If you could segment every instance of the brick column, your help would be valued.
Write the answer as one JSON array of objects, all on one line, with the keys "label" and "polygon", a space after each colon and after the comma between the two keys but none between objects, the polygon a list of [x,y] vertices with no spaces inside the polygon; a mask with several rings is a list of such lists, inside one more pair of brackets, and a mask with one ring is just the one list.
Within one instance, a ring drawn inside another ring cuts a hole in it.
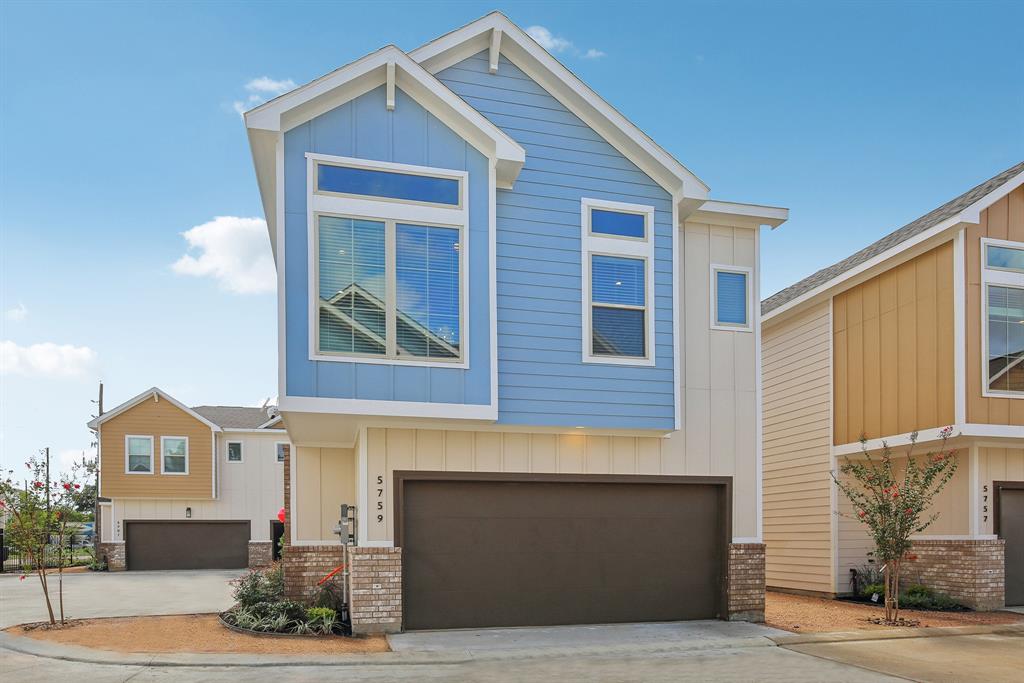
[{"label": "brick column", "polygon": [[252,569],[267,567],[271,565],[273,561],[273,543],[270,541],[250,541],[248,545],[248,567]]},{"label": "brick column", "polygon": [[108,571],[124,571],[126,568],[126,551],[124,543],[108,543],[98,543],[98,557],[102,559],[106,559]]},{"label": "brick column", "polygon": [[727,619],[731,621],[748,621],[762,624],[765,620],[765,544],[730,544],[728,550],[729,556],[727,586],[728,601],[727,610]]},{"label": "brick column", "polygon": [[348,547],[349,573],[349,602],[353,634],[386,633],[396,633],[402,631],[402,561],[400,548],[374,547]]},{"label": "brick column", "polygon": [[916,540],[901,569],[901,584],[904,588],[911,583],[920,583],[939,593],[947,595],[966,607],[981,611],[999,609],[1005,606],[1005,541],[1001,539],[985,539],[981,540]]},{"label": "brick column", "polygon": [[281,559],[285,586],[285,596],[289,599],[305,603],[311,601],[317,593],[317,583],[325,576],[344,562],[344,546],[338,544],[330,545],[305,545],[288,547]]}]

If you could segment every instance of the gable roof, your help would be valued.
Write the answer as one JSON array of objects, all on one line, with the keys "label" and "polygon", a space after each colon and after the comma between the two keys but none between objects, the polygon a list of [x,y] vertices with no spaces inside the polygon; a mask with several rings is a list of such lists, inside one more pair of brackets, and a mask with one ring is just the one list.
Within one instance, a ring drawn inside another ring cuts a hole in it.
[{"label": "gable roof", "polygon": [[277,186],[279,182],[276,171],[277,149],[278,135],[384,84],[390,88],[399,87],[496,164],[496,176],[499,187],[511,187],[525,161],[525,151],[520,145],[396,46],[389,45],[258,106],[244,114],[257,177],[274,252],[276,259]]},{"label": "gable roof", "polygon": [[201,415],[210,421],[218,425],[222,430],[229,431],[233,429],[279,429],[271,426],[279,420],[276,413],[268,412],[267,408],[232,406],[194,406],[193,411]]},{"label": "gable roof", "polygon": [[409,55],[433,74],[486,49],[492,50],[492,72],[498,69],[495,50],[503,54],[572,112],[585,122],[680,201],[689,201],[695,205],[707,198],[710,188],[701,180],[599,95],[504,14],[496,11],[411,51]]},{"label": "gable roof", "polygon": [[88,427],[95,430],[103,423],[150,398],[165,400],[211,428],[214,431],[221,431],[220,426],[187,406],[181,403],[159,388],[154,386],[86,423]]},{"label": "gable roof", "polygon": [[917,242],[914,238],[923,236],[933,229],[942,229],[963,222],[977,223],[980,219],[980,212],[1009,192],[1024,183],[1024,161],[983,182],[968,191],[889,234],[839,262],[824,268],[763,300],[761,304],[762,316],[767,316],[827,290],[873,260],[888,258]]}]

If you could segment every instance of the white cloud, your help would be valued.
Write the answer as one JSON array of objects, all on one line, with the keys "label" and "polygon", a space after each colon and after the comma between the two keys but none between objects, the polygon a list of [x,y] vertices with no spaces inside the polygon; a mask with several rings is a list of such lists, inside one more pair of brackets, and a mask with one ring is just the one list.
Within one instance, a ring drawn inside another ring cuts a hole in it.
[{"label": "white cloud", "polygon": [[23,303],[19,303],[16,307],[6,310],[5,315],[6,319],[11,321],[18,322],[25,320],[28,314],[28,310]]},{"label": "white cloud", "polygon": [[21,346],[12,341],[7,340],[0,342],[0,375],[14,374],[39,377],[74,377],[83,375],[95,365],[97,355],[91,348],[83,346],[75,346],[68,344],[60,345],[48,342],[35,344],[28,346]]},{"label": "white cloud", "polygon": [[562,52],[572,47],[572,42],[562,37],[554,35],[548,28],[538,25],[528,27],[526,32],[545,49],[551,52]]},{"label": "white cloud", "polygon": [[567,38],[553,34],[547,27],[536,25],[528,28],[526,32],[546,50],[553,53],[561,53],[569,51],[574,56],[586,59],[596,59],[606,56],[605,52],[595,48],[590,48],[584,51],[578,48]]},{"label": "white cloud", "polygon": [[263,219],[228,216],[219,216],[208,222],[193,227],[181,234],[189,244],[189,249],[200,251],[198,257],[186,253],[171,266],[177,274],[200,277],[213,277],[228,291],[245,294],[272,292],[276,286],[276,274],[269,243],[266,224]]},{"label": "white cloud", "polygon": [[275,80],[267,76],[262,76],[250,80],[244,85],[244,89],[250,93],[245,100],[235,100],[232,105],[233,110],[240,115],[272,98],[294,89],[296,85],[292,79]]}]

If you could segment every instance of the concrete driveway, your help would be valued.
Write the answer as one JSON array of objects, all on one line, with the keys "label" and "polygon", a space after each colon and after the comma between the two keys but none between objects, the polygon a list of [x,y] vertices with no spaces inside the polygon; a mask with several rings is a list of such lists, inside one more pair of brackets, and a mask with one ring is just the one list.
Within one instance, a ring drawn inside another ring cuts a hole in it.
[{"label": "concrete driveway", "polygon": [[[181,571],[98,572],[65,574],[64,579],[64,600],[66,617],[75,618],[218,612],[232,605],[229,581],[242,574],[245,570],[191,570]],[[30,574],[23,582],[15,575],[0,575],[0,628],[22,623],[47,620],[47,614],[38,577]],[[51,574],[49,581],[52,603],[57,614],[57,576]]]}]

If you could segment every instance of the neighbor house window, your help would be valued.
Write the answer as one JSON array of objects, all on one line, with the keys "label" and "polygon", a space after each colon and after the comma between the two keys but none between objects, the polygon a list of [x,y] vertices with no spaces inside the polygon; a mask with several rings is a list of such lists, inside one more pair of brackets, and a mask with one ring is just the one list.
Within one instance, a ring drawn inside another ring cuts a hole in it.
[{"label": "neighbor house window", "polygon": [[166,436],[161,438],[162,463],[161,468],[161,472],[165,474],[188,474],[188,437],[174,437]]},{"label": "neighbor house window", "polygon": [[982,239],[983,331],[985,346],[983,369],[986,380],[985,395],[1024,396],[1024,244],[997,240]]},{"label": "neighbor house window", "polygon": [[583,300],[583,362],[652,365],[653,361],[653,232],[654,207],[583,198],[581,215]]},{"label": "neighbor house window", "polygon": [[153,445],[154,441],[152,436],[136,436],[128,435],[126,439],[126,472],[134,474],[153,474]]},{"label": "neighbor house window", "polygon": [[242,442],[234,441],[230,442],[227,442],[227,461],[230,462],[239,463],[243,461],[243,447]]},{"label": "neighbor house window", "polygon": [[[327,163],[318,158],[309,162],[317,180],[311,199],[315,209],[313,223],[315,232],[316,304],[313,353],[317,357],[354,357],[371,362],[378,361],[460,363],[464,360],[466,230],[464,204],[464,174],[407,173]],[[410,208],[402,203],[431,205]],[[359,197],[388,199],[384,203]]]},{"label": "neighbor house window", "polygon": [[276,445],[276,461],[280,463],[284,462],[287,455],[290,447],[288,443],[277,442]]},{"label": "neighbor house window", "polygon": [[732,266],[713,265],[711,271],[712,278],[711,289],[712,328],[747,331],[752,329],[751,320],[751,298],[750,283],[751,269]]}]

